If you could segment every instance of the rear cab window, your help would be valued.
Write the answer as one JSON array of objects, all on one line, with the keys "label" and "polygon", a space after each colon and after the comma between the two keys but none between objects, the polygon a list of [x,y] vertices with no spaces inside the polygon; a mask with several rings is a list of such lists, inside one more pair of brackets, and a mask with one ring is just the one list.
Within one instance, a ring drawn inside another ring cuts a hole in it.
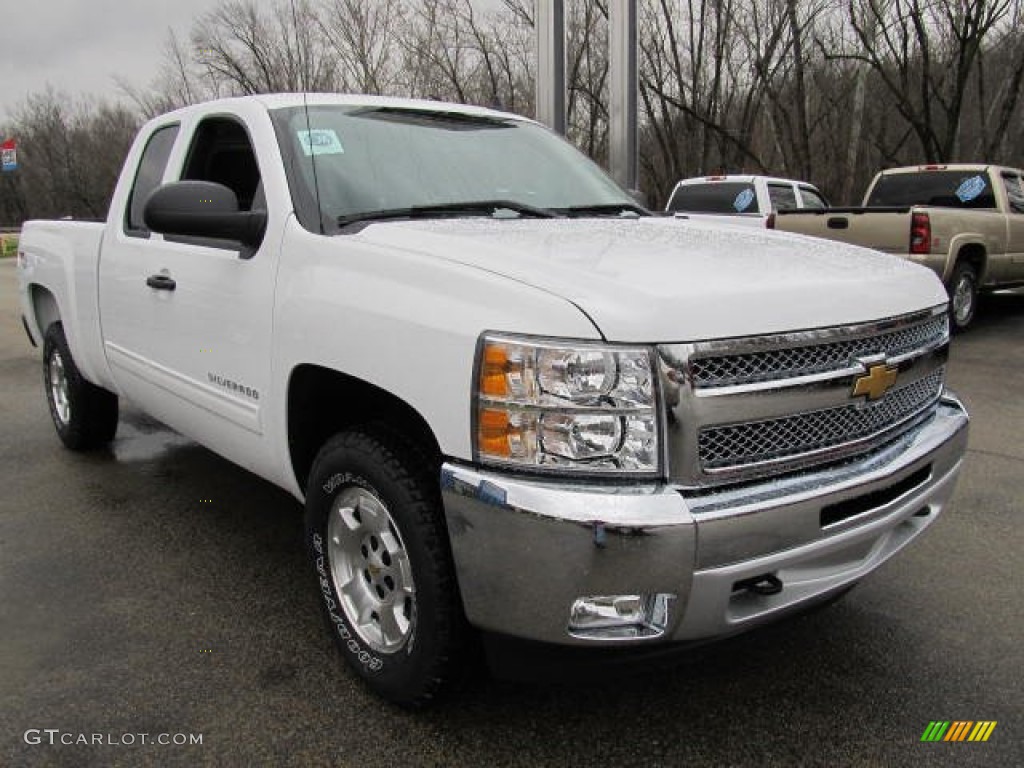
[{"label": "rear cab window", "polygon": [[150,193],[161,183],[167,164],[179,130],[179,124],[173,124],[156,129],[149,138],[143,151],[126,207],[124,229],[126,235],[134,237],[149,237],[150,233],[143,220],[143,210]]},{"label": "rear cab window", "polygon": [[866,203],[866,207],[906,207],[915,205],[969,209],[996,209],[996,202],[988,172],[980,170],[927,170],[916,172],[882,175],[874,186]]},{"label": "rear cab window", "polygon": [[705,183],[684,184],[677,187],[669,202],[668,210],[682,212],[728,214],[756,214],[760,212],[753,182],[718,182],[710,181]]}]

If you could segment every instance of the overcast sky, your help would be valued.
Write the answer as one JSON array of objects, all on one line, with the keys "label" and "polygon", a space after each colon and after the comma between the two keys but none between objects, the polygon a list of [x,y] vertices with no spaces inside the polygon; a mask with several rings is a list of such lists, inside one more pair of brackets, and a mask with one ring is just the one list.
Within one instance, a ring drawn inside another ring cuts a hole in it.
[{"label": "overcast sky", "polygon": [[146,86],[155,77],[163,55],[163,44],[171,27],[186,42],[193,20],[217,4],[217,0],[30,0],[23,2],[3,0],[0,16],[0,121],[29,93],[44,89],[48,83],[73,95],[84,93],[112,96],[120,96],[114,77],[120,77],[135,85]]}]

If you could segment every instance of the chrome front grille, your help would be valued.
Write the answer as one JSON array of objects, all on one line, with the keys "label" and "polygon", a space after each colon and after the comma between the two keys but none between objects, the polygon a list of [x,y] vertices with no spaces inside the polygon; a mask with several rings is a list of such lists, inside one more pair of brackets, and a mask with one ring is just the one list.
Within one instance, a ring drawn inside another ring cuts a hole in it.
[{"label": "chrome front grille", "polygon": [[902,327],[876,335],[833,342],[736,354],[715,355],[691,360],[691,369],[694,385],[698,387],[723,387],[811,375],[844,368],[857,358],[879,355],[895,357],[942,342],[948,337],[948,316],[944,313],[907,327]]},{"label": "chrome front grille", "polygon": [[[842,460],[878,448],[922,422],[933,412],[943,391],[950,333],[944,305],[923,312],[860,325],[708,342],[659,346],[661,389],[667,405],[666,452],[669,479],[682,487],[705,487],[745,481]],[[876,391],[877,381],[888,382]]]},{"label": "chrome front grille", "polygon": [[895,389],[880,400],[866,405],[854,404],[805,413],[785,418],[702,429],[700,433],[698,451],[702,468],[711,469],[774,461],[792,456],[817,452],[891,430],[917,415],[925,408],[936,403],[943,389],[945,369],[940,368],[929,375],[906,386]]}]

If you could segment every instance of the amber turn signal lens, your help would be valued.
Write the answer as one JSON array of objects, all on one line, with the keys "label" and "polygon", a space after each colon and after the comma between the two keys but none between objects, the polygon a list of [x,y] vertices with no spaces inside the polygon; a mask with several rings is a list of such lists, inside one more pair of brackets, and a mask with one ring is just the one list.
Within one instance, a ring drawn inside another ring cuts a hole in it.
[{"label": "amber turn signal lens", "polygon": [[509,370],[509,362],[507,350],[503,345],[489,344],[485,347],[480,376],[480,392],[485,395],[496,397],[506,397],[509,393],[507,374]]},{"label": "amber turn signal lens", "polygon": [[492,456],[507,457],[511,455],[509,436],[513,429],[507,411],[503,410],[484,408],[479,411],[478,432],[478,446],[481,451]]}]

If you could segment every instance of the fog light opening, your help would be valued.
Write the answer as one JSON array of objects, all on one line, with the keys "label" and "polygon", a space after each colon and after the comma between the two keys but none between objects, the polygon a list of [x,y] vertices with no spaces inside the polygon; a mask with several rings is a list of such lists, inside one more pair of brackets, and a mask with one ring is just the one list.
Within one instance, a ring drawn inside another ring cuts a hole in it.
[{"label": "fog light opening", "polygon": [[669,620],[669,603],[676,595],[667,593],[635,594],[588,596],[579,597],[572,603],[569,613],[568,631],[571,636],[595,640],[622,640],[655,638],[663,635]]}]

